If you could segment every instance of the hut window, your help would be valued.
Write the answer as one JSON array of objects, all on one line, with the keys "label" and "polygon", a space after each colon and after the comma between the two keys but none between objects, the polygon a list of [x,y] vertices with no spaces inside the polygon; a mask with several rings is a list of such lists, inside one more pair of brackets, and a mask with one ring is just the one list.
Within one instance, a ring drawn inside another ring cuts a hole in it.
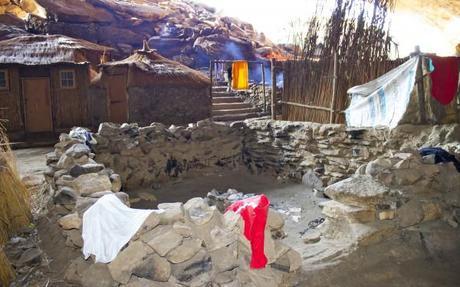
[{"label": "hut window", "polygon": [[0,90],[7,90],[9,87],[8,71],[6,70],[0,70]]},{"label": "hut window", "polygon": [[60,80],[61,88],[67,89],[71,89],[76,87],[75,82],[75,74],[74,70],[61,70],[60,73]]}]

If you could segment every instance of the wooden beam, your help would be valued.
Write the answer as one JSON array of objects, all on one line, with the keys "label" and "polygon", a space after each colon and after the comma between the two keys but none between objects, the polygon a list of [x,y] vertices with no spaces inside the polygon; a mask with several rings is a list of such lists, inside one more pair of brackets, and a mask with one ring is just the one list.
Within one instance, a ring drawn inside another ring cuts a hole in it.
[{"label": "wooden beam", "polygon": [[272,58],[271,61],[271,81],[272,85],[271,102],[271,117],[273,120],[276,119],[275,111],[276,109],[276,73],[275,66],[276,64],[275,59]]},{"label": "wooden beam", "polygon": [[292,102],[281,101],[281,104],[289,105],[294,106],[305,108],[319,110],[330,112],[333,111],[329,108],[325,107],[314,106],[303,104],[296,103]]},{"label": "wooden beam", "polygon": [[417,83],[417,93],[419,105],[419,121],[422,125],[426,123],[425,99],[425,91],[423,73],[423,57],[420,50],[419,46],[417,46],[416,49],[415,53],[417,54],[418,59],[418,63],[416,75]]},{"label": "wooden beam", "polygon": [[264,107],[264,111],[266,114],[267,110],[267,106],[266,91],[266,85],[265,72],[265,68],[263,62],[261,65],[262,70],[262,74],[263,90]]},{"label": "wooden beam", "polygon": [[335,104],[337,89],[337,84],[338,70],[337,72],[338,66],[338,58],[336,50],[334,53],[333,73],[332,90],[332,98],[330,108],[330,121],[329,119],[330,124],[332,124],[334,120],[334,116]]}]

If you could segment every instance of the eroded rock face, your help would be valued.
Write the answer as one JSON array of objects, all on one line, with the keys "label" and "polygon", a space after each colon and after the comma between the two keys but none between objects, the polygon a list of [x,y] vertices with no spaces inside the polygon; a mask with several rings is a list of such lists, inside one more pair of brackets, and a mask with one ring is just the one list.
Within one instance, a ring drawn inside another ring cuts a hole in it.
[{"label": "eroded rock face", "polygon": [[[208,67],[210,58],[241,59],[247,59],[252,60],[265,57],[274,51],[280,52],[282,48],[275,45],[253,29],[252,25],[230,17],[222,17],[216,14],[214,9],[205,5],[186,0],[176,1],[169,1],[143,0],[139,1],[95,0],[82,1],[78,0],[35,0],[21,1],[5,0],[0,6],[0,14],[7,13],[22,20],[26,20],[29,13],[36,16],[27,22],[31,28],[51,34],[61,34],[94,42],[115,48],[120,57],[130,55],[134,49],[141,48],[142,41],[147,38],[151,46],[167,57],[193,67]],[[4,23],[9,24],[12,22],[5,18]],[[48,16],[49,20],[41,19]]]}]

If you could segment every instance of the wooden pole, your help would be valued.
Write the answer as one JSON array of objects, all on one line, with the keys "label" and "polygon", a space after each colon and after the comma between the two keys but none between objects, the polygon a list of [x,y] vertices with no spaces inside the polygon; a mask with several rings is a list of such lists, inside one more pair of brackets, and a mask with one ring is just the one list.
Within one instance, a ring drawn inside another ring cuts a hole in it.
[{"label": "wooden pole", "polygon": [[266,114],[267,110],[267,106],[266,91],[266,85],[265,72],[264,65],[265,64],[261,63],[262,73],[263,90],[264,107],[264,111]]},{"label": "wooden pole", "polygon": [[214,61],[210,60],[210,64],[209,68],[210,74],[210,80],[211,84],[210,89],[210,97],[212,100],[213,92],[213,62]]},{"label": "wooden pole", "polygon": [[425,100],[425,90],[424,86],[423,69],[423,58],[421,54],[420,47],[416,45],[415,52],[417,58],[418,56],[418,63],[416,75],[417,83],[417,91],[419,106],[419,111],[420,115],[419,119],[421,124],[425,124],[426,122]]},{"label": "wooden pole", "polygon": [[272,57],[271,62],[271,81],[272,85],[271,102],[271,117],[273,120],[276,119],[275,111],[276,99],[276,72],[275,65],[276,63],[274,59]]},{"label": "wooden pole", "polygon": [[337,53],[338,52],[334,51],[334,55],[333,72],[332,91],[332,98],[330,106],[330,117],[329,121],[331,125],[334,121],[335,105],[336,96],[337,92],[337,80],[338,74],[337,76],[338,70],[337,72],[338,66],[338,60]]}]

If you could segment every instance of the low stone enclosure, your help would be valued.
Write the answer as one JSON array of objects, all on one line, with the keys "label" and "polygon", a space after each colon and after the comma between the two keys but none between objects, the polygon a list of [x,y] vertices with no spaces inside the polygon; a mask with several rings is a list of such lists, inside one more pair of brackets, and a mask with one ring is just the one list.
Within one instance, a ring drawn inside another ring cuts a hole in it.
[{"label": "low stone enclosure", "polygon": [[83,213],[102,196],[113,193],[129,206],[129,190],[140,187],[147,187],[179,177],[188,172],[213,167],[228,169],[246,168],[255,173],[267,173],[280,178],[300,179],[307,172],[314,172],[322,181],[327,196],[331,199],[321,203],[326,222],[315,229],[311,229],[303,236],[304,248],[296,251],[282,243],[284,220],[275,210],[270,210],[265,233],[265,252],[269,262],[266,269],[255,270],[249,269],[250,245],[242,233],[243,223],[235,213],[226,213],[209,198],[194,198],[185,203],[160,203],[161,214],[152,214],[114,261],[108,264],[93,264],[91,259],[75,258],[67,269],[65,279],[69,282],[86,286],[350,286],[379,286],[383,279],[401,279],[395,286],[432,286],[428,285],[404,285],[404,280],[396,276],[396,269],[386,266],[381,275],[366,279],[364,285],[357,284],[356,276],[344,276],[363,268],[362,262],[375,266],[384,259],[371,261],[366,255],[376,251],[381,255],[388,251],[396,261],[424,260],[429,253],[431,259],[458,262],[460,233],[457,228],[460,221],[460,175],[452,164],[435,164],[428,158],[421,158],[415,148],[436,145],[458,153],[460,149],[460,129],[458,125],[434,126],[402,126],[390,132],[386,130],[348,130],[343,126],[271,121],[258,119],[233,124],[229,126],[203,121],[184,127],[169,127],[156,123],[149,126],[102,124],[94,137],[97,142],[89,147],[79,140],[63,133],[53,153],[47,155],[48,170],[46,177],[54,196],[54,203],[64,216],[58,221],[70,247],[82,248],[81,221]]}]

